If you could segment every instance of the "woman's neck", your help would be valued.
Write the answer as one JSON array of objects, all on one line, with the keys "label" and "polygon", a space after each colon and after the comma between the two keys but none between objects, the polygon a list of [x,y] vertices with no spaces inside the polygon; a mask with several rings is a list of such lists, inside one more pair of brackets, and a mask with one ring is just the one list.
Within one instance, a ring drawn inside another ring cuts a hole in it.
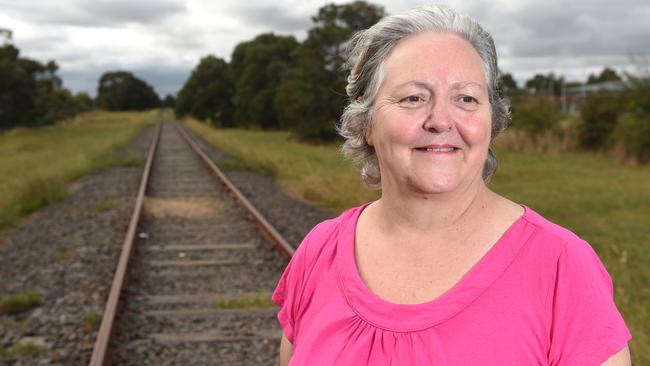
[{"label": "woman's neck", "polygon": [[416,193],[397,192],[389,189],[382,192],[382,196],[376,205],[376,214],[382,231],[396,235],[401,238],[426,238],[451,236],[456,238],[459,233],[472,228],[480,217],[487,214],[490,202],[495,196],[482,181],[469,185],[463,189],[453,192],[423,195]]}]

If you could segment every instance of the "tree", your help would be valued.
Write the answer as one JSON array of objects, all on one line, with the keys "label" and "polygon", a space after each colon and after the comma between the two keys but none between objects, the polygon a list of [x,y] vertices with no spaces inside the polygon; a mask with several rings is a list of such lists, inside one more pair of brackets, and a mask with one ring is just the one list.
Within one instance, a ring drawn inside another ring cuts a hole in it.
[{"label": "tree", "polygon": [[616,71],[608,67],[605,67],[598,76],[591,74],[588,77],[586,85],[595,84],[611,81],[622,81],[621,77],[616,73]]},{"label": "tree", "polygon": [[531,79],[527,80],[525,84],[525,88],[530,92],[536,94],[546,95],[553,96],[561,95],[562,91],[562,87],[565,83],[563,76],[558,77],[553,73],[546,74],[548,75],[538,74],[534,75]]},{"label": "tree", "polygon": [[17,126],[37,126],[52,123],[60,119],[69,117],[81,111],[81,110],[69,91],[63,87],[62,79],[57,75],[58,65],[53,60],[44,64],[28,58],[20,57],[20,52],[12,43],[12,31],[0,28],[0,35],[2,42],[0,49],[0,130]]},{"label": "tree", "polygon": [[292,54],[298,44],[294,37],[288,36],[279,36],[270,33],[260,35],[251,41],[238,44],[232,54],[231,63],[235,85],[235,92],[233,100],[236,123],[241,126],[250,125],[256,125],[266,129],[279,127],[277,115],[274,105],[274,101],[277,89],[292,62]]},{"label": "tree", "polygon": [[499,80],[498,84],[500,89],[500,91],[503,95],[510,96],[518,92],[518,87],[516,82],[511,73],[504,73],[499,69]]},{"label": "tree", "polygon": [[343,110],[346,100],[344,88],[346,83],[342,70],[343,61],[341,54],[349,37],[355,32],[370,27],[385,15],[383,7],[370,4],[364,1],[356,1],[348,4],[330,4],[320,8],[317,15],[313,17],[314,27],[309,30],[307,39],[297,48],[294,55],[295,65],[289,69],[277,92],[275,99],[275,107],[281,127],[292,129],[300,139],[317,139],[328,140],[336,137],[335,124]]},{"label": "tree", "polygon": [[132,73],[125,71],[114,71],[104,73],[99,80],[97,103],[98,107],[108,110],[142,110],[160,107],[160,99],[152,87],[144,81],[135,77]]},{"label": "tree", "polygon": [[190,115],[203,120],[207,120],[216,125],[227,126],[233,126],[233,116],[234,114],[232,102],[233,92],[233,82],[232,73],[228,64],[222,59],[210,55],[201,59],[199,65],[195,68],[179,93],[176,105],[175,113],[178,118],[186,115]]},{"label": "tree", "polygon": [[173,95],[169,94],[167,94],[163,100],[162,105],[166,108],[175,108],[176,103],[176,99]]}]

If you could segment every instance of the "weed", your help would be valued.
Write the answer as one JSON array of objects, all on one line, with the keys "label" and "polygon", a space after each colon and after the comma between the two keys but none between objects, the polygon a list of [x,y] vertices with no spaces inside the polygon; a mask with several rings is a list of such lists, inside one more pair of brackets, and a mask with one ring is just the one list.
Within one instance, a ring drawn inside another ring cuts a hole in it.
[{"label": "weed", "polygon": [[234,309],[251,308],[268,307],[274,305],[269,294],[265,292],[260,292],[254,295],[245,297],[233,298],[217,299],[212,302],[213,307],[221,309]]},{"label": "weed", "polygon": [[82,320],[84,324],[85,327],[90,330],[95,328],[97,324],[101,321],[101,315],[95,312],[88,312],[82,316]]},{"label": "weed", "polygon": [[1,299],[0,300],[0,314],[15,314],[27,311],[39,306],[43,304],[42,298],[37,292],[33,290],[28,291],[14,294]]},{"label": "weed", "polygon": [[26,358],[35,356],[41,353],[46,350],[46,347],[29,342],[20,342],[18,343],[6,348],[0,347],[0,359],[19,358]]},{"label": "weed", "polygon": [[71,251],[67,250],[61,250],[63,251],[58,251],[55,256],[58,261],[65,261],[71,258],[73,254]]}]

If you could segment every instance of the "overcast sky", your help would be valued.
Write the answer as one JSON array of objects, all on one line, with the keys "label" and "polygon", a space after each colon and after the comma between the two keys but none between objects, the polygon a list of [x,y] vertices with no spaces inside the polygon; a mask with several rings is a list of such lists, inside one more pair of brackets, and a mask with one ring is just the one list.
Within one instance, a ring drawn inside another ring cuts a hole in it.
[{"label": "overcast sky", "polygon": [[[159,94],[176,94],[202,56],[212,54],[228,60],[235,45],[265,32],[294,36],[302,41],[312,24],[310,17],[322,6],[333,1],[307,0],[246,0],[32,0],[28,1],[0,0],[0,28],[8,28],[13,31],[13,41],[24,56],[44,62],[53,59],[59,64],[64,85],[75,92],[86,91],[95,96],[98,78],[105,71],[121,69],[131,71],[138,77],[153,85]],[[616,69],[633,68],[633,64],[647,64],[650,59],[650,1],[646,0],[537,0],[514,0],[468,1],[446,1],[445,3],[477,19],[494,37],[500,59],[500,69],[513,74],[520,85],[536,73],[553,71],[569,80],[585,80],[588,74],[598,72],[606,65]],[[418,5],[434,3],[429,1],[383,0],[371,2],[383,6],[390,15]]]}]

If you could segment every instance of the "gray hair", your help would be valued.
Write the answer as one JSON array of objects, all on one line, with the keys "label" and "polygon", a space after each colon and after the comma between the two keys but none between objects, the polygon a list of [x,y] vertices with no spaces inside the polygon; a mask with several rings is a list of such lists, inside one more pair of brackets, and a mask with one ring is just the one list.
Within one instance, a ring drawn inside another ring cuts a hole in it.
[{"label": "gray hair", "polygon": [[384,64],[391,51],[400,40],[417,33],[428,31],[456,34],[470,43],[480,56],[485,71],[491,108],[492,123],[490,147],[482,174],[483,180],[487,182],[496,170],[497,162],[491,146],[496,136],[507,128],[510,117],[510,101],[498,93],[498,80],[497,55],[492,37],[473,18],[456,12],[450,8],[438,5],[414,9],[402,14],[385,17],[371,27],[352,35],[345,54],[346,61],[344,68],[350,71],[347,81],[346,91],[350,101],[343,112],[337,131],[345,140],[342,146],[343,153],[350,158],[359,166],[363,180],[370,187],[377,188],[381,186],[380,168],[374,148],[367,143],[366,138],[371,128],[372,110],[379,88],[384,78]]}]

